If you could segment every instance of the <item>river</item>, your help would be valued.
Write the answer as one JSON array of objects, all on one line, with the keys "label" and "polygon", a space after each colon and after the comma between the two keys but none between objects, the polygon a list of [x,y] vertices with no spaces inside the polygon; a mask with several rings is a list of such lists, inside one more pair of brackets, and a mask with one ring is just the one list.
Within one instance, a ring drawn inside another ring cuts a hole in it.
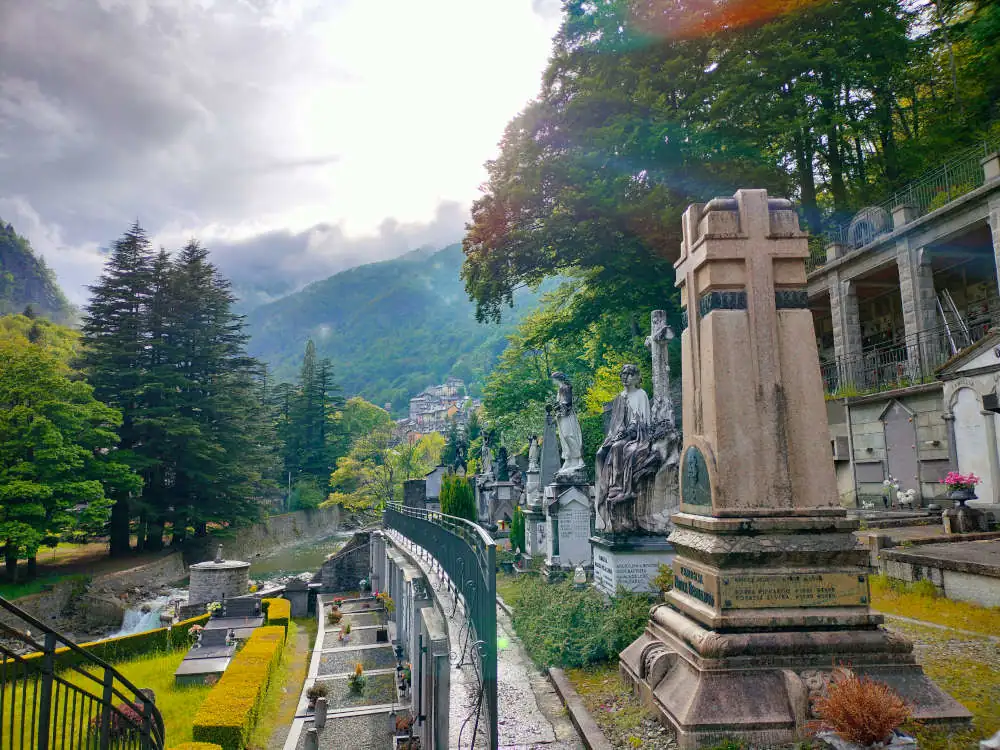
[{"label": "river", "polygon": [[[282,585],[295,576],[309,577],[318,570],[328,556],[342,547],[351,537],[353,532],[343,532],[318,540],[313,540],[295,545],[285,545],[270,552],[255,557],[251,560],[250,575],[251,583],[263,588]],[[160,611],[178,602],[187,602],[187,587],[170,588],[170,593],[147,600],[127,609],[120,630],[107,637],[114,637],[134,634],[147,631],[161,626]]]}]

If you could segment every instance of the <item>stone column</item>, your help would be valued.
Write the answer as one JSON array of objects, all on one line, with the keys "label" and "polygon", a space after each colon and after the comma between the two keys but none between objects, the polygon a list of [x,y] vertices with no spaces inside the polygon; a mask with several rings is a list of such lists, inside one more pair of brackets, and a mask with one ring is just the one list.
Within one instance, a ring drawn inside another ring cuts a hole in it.
[{"label": "stone column", "polygon": [[936,304],[936,293],[929,253],[923,248],[911,248],[905,239],[896,244],[896,256],[900,285],[900,290],[911,379],[932,375],[934,366],[938,363],[939,356],[938,347],[928,332],[938,327]]},{"label": "stone column", "polygon": [[996,277],[998,288],[1000,290],[1000,196],[992,195],[989,201],[989,223],[991,232],[995,263]]},{"label": "stone column", "polygon": [[817,677],[840,661],[890,686],[914,707],[915,718],[968,720],[969,712],[931,683],[912,659],[912,645],[877,627],[883,618],[870,611],[865,550],[857,550],[852,532],[859,526],[839,505],[814,330],[806,293],[807,238],[789,201],[769,199],[764,190],[741,190],[733,196],[690,207],[684,216],[681,255],[675,266],[682,306],[688,308],[690,325],[682,336],[685,434],[681,471],[681,504],[669,540],[678,552],[673,564],[675,584],[663,604],[653,609],[645,633],[621,654],[621,671],[647,705],[675,728],[681,750],[729,737],[765,746],[795,742],[803,737],[809,720],[809,696]]},{"label": "stone column", "polygon": [[829,279],[829,289],[835,353],[839,369],[840,387],[856,385],[860,367],[860,358],[862,353],[860,319],[855,281],[841,279],[839,271],[833,271]]}]

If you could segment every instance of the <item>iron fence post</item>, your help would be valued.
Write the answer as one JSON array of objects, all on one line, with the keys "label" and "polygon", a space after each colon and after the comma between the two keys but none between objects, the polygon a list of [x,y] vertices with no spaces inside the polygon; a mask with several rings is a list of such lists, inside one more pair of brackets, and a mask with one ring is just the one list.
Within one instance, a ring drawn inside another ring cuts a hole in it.
[{"label": "iron fence post", "polygon": [[106,668],[104,671],[103,686],[102,707],[100,730],[99,746],[101,750],[106,750],[110,745],[110,734],[113,705],[113,691],[114,675],[112,671]]},{"label": "iron fence post", "polygon": [[149,750],[152,748],[151,739],[152,721],[151,702],[147,696],[143,696],[142,705],[142,721],[140,731],[140,747],[144,750]]},{"label": "iron fence post", "polygon": [[[38,750],[47,750],[50,738],[50,729],[52,690],[54,675],[54,658],[56,646],[56,635],[50,632],[45,634],[44,641],[41,682],[38,709]],[[26,705],[22,710],[26,709]]]}]

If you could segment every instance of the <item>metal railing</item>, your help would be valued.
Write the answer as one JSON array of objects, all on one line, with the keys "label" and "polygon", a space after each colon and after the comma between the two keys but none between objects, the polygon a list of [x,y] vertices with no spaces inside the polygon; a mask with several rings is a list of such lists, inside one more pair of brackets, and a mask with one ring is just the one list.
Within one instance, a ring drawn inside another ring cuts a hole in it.
[{"label": "metal railing", "polygon": [[[945,326],[921,332],[913,336],[905,337],[901,341],[864,350],[861,354],[819,363],[826,393],[837,398],[867,395],[936,381],[936,370],[955,354],[954,349]],[[975,342],[984,337],[998,321],[984,320],[968,326],[971,341]]]},{"label": "metal railing", "polygon": [[162,717],[155,706],[152,692],[138,689],[108,663],[86,651],[0,596],[0,748],[7,750],[110,750],[162,750],[165,746],[165,735]]},{"label": "metal railing", "polygon": [[493,750],[498,747],[496,579],[496,543],[482,527],[467,520],[433,511],[394,504],[386,507],[384,517],[385,528],[395,530],[432,555],[438,563],[457,599],[462,599],[470,628],[476,633],[472,651],[478,658],[478,672],[481,688],[469,747],[475,747],[481,715],[485,711],[487,746]]},{"label": "metal railing", "polygon": [[984,175],[981,159],[1000,149],[1000,135],[960,151],[950,160],[927,172],[879,204],[864,209],[849,221],[829,229],[826,233],[827,240],[845,245],[851,249],[858,249],[893,231],[892,212],[897,206],[908,205],[914,208],[919,217],[944,206],[959,197],[983,185]]}]

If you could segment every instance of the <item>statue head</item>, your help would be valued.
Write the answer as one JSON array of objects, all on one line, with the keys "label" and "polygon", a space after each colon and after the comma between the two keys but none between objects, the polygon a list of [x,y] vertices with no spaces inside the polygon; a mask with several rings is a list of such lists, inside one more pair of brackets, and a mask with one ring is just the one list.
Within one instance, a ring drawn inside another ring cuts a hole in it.
[{"label": "statue head", "polygon": [[557,371],[551,374],[551,378],[555,383],[560,385],[569,382],[567,376],[561,372]]},{"label": "statue head", "polygon": [[639,369],[637,365],[629,363],[622,366],[620,378],[623,386],[627,387],[631,386],[635,388],[641,387],[642,377]]}]

